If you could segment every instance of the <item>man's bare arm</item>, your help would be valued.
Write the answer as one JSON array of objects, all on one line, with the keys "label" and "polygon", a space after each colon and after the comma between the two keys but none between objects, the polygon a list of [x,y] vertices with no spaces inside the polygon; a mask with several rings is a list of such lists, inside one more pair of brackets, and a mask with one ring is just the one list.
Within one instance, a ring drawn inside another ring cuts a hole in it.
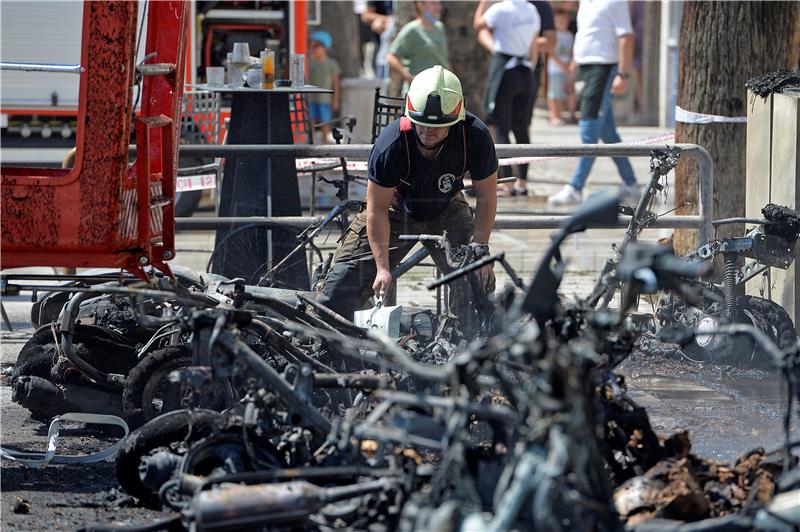
[{"label": "man's bare arm", "polygon": [[387,295],[392,283],[389,259],[389,244],[390,234],[389,207],[393,198],[395,189],[381,186],[369,181],[367,189],[366,224],[368,240],[376,263],[377,273],[373,288],[377,295]]},{"label": "man's bare arm", "polygon": [[536,39],[537,44],[540,53],[544,53],[551,54],[555,51],[557,40],[556,30],[543,30],[540,35]]},{"label": "man's bare arm", "polygon": [[377,13],[374,7],[368,7],[361,15],[362,22],[370,26],[371,30],[376,33],[383,33],[388,25],[389,16]]},{"label": "man's bare arm", "polygon": [[397,73],[406,81],[410,83],[414,77],[411,73],[402,63],[400,59],[396,54],[389,52],[386,56],[387,63],[393,71]]},{"label": "man's bare arm", "polygon": [[540,51],[541,51],[539,44],[538,34],[532,39],[529,53],[529,57],[533,65],[533,68],[535,68],[538,61]]},{"label": "man's bare arm", "polygon": [[635,42],[633,34],[624,34],[619,39],[619,58],[618,71],[629,73],[630,71],[633,59]]},{"label": "man's bare arm", "polygon": [[494,224],[496,212],[497,198],[496,192],[497,188],[497,171],[488,177],[479,181],[473,181],[473,187],[476,194],[475,226],[473,238],[473,241],[488,244],[489,240]]},{"label": "man's bare arm", "polygon": [[[629,74],[632,63],[635,42],[633,34],[624,34],[619,39],[619,55],[618,72],[622,73]],[[615,76],[610,91],[614,95],[624,94],[628,88],[628,80],[620,76]]]}]

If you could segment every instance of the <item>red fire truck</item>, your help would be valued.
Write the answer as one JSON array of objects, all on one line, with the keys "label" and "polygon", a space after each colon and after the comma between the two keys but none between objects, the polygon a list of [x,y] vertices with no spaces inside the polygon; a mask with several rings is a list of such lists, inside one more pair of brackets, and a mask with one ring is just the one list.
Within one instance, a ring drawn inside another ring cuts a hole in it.
[{"label": "red fire truck", "polygon": [[[73,67],[80,62],[82,26],[84,3],[78,0],[27,2],[0,2],[0,35],[3,64],[16,62],[65,66],[59,71],[29,71],[4,69],[0,91],[0,125],[3,147],[44,147],[63,148],[56,153],[62,154],[75,145],[74,137],[78,112],[78,77]],[[286,65],[288,54],[306,52],[308,10],[316,11],[319,1],[295,0],[285,1],[197,1],[190,1],[190,13],[185,27],[189,38],[185,58],[185,82],[190,85],[204,79],[206,66],[222,65],[227,51],[231,51],[233,42],[248,42],[252,51],[268,48],[279,51],[276,58],[278,65]],[[138,9],[139,34],[146,32],[146,2],[140,2]],[[137,63],[143,60],[143,48],[138,46]]]},{"label": "red fire truck", "polygon": [[[91,1],[69,5],[81,12],[79,18],[68,18],[65,12],[47,12],[62,2],[34,2],[36,23],[41,28],[43,16],[56,27],[66,24],[79,34],[69,44],[58,39],[49,46],[32,44],[35,34],[6,33],[11,7],[26,12],[30,2],[0,2],[3,31],[3,92],[2,113],[9,129],[13,123],[22,138],[42,137],[47,127],[58,130],[60,137],[70,139],[77,152],[70,168],[16,167],[4,161],[2,168],[2,268],[29,266],[91,267],[96,266],[122,267],[144,278],[143,266],[151,265],[169,273],[167,262],[174,257],[174,192],[184,76],[192,81],[209,60],[214,65],[216,46],[224,50],[226,36],[236,39],[251,34],[288,44],[288,51],[304,52],[307,2],[300,0],[289,2],[191,2],[187,0],[147,1],[137,10],[137,2]],[[31,54],[11,57],[15,50],[6,47],[6,37]],[[129,162],[128,147],[134,132],[138,152],[134,163]],[[52,58],[61,48],[70,49],[73,41],[78,45],[57,64]],[[50,84],[49,77],[72,76],[71,85]],[[26,83],[31,87],[28,100],[14,104],[12,94],[24,95]],[[235,11],[246,12],[249,24],[238,24]],[[49,103],[36,100],[36,96],[53,91]],[[204,10],[209,4],[232,9]],[[272,15],[253,16],[256,11]]]}]

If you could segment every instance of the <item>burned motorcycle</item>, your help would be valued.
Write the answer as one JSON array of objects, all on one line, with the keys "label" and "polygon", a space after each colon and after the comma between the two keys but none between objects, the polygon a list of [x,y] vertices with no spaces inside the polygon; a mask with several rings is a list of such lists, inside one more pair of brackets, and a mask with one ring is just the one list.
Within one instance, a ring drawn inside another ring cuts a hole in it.
[{"label": "burned motorcycle", "polygon": [[[713,221],[715,226],[731,223],[753,223],[757,225],[742,237],[715,239],[686,255],[685,259],[696,262],[709,262],[719,255],[724,258],[725,270],[722,285],[709,282],[702,283],[703,300],[692,303],[669,293],[660,299],[656,315],[662,327],[675,324],[683,325],[703,332],[715,329],[723,324],[740,323],[751,325],[764,332],[782,349],[788,349],[794,344],[797,334],[792,320],[782,307],[769,299],[748,295],[736,297],[737,289],[749,280],[773,267],[786,269],[791,266],[797,254],[797,240],[800,235],[800,213],[786,207],[770,204],[761,209],[765,219],[735,218]],[[716,362],[753,367],[769,367],[771,363],[762,348],[750,338],[740,338],[727,335],[704,334],[696,336],[695,341],[684,346],[689,355]],[[745,264],[739,268],[738,261],[740,257],[745,257]]]}]

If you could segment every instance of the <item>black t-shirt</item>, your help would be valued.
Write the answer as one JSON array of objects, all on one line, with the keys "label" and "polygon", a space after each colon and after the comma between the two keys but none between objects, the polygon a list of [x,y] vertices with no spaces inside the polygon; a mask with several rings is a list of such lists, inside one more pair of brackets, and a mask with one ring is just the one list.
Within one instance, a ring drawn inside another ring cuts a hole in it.
[{"label": "black t-shirt", "polygon": [[497,171],[498,162],[493,141],[485,124],[471,113],[467,113],[465,121],[451,127],[438,155],[433,159],[426,159],[419,150],[415,130],[404,132],[400,130],[401,119],[397,120],[385,128],[377,138],[370,154],[368,165],[368,179],[383,187],[396,187],[399,197],[397,203],[414,220],[425,220],[433,218],[443,210],[453,196],[463,188],[463,176],[468,171],[473,181],[485,179]]}]

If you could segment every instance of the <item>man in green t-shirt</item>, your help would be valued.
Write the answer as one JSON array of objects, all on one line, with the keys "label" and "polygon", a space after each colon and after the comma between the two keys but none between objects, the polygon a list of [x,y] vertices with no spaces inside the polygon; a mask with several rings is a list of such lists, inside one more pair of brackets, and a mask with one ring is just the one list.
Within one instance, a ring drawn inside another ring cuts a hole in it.
[{"label": "man in green t-shirt", "polygon": [[[340,95],[340,81],[341,69],[337,61],[328,55],[328,51],[332,45],[332,38],[328,32],[322,31],[317,31],[312,34],[310,44],[310,57],[308,69],[309,84],[320,87],[333,90],[333,94],[325,93],[310,93],[309,98],[309,115],[313,124],[327,123],[333,119],[333,113],[339,111]],[[326,143],[330,133],[330,124],[325,124],[320,127]]]},{"label": "man in green t-shirt", "polygon": [[387,57],[387,62],[392,70],[400,74],[404,81],[403,88],[403,95],[407,92],[410,83],[417,74],[436,65],[440,65],[449,69],[449,58],[447,40],[444,26],[439,19],[441,15],[441,2],[436,1],[415,1],[415,7],[417,11],[417,18],[403,26],[390,47]]}]

